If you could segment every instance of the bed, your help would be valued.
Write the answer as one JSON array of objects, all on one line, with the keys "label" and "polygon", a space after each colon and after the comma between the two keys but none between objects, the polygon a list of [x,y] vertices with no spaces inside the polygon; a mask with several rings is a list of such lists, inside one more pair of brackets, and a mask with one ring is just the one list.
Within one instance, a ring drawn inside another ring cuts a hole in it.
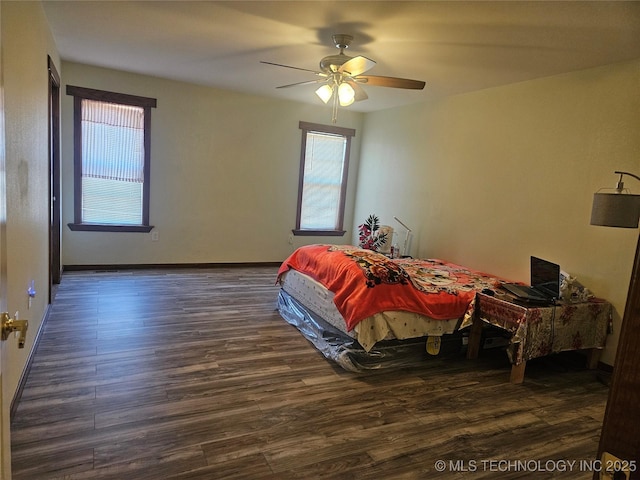
[{"label": "bed", "polygon": [[278,271],[277,280],[281,287],[278,297],[278,311],[287,322],[293,325],[325,356],[347,370],[353,371],[410,365],[423,359],[425,350],[435,355],[441,351],[443,336],[457,333],[464,320],[467,325],[473,314],[476,292],[487,289],[494,290],[502,283],[502,279],[438,259],[391,259],[380,253],[351,246],[320,244],[298,248],[283,262]]}]

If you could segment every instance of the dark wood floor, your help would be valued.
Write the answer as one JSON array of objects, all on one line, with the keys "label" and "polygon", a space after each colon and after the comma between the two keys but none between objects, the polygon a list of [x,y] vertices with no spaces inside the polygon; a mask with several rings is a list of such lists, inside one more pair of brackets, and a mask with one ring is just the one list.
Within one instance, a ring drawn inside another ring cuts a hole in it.
[{"label": "dark wood floor", "polygon": [[[591,473],[580,461],[591,461],[595,455],[608,389],[572,355],[529,362],[524,385],[509,384],[510,366],[503,351],[484,351],[478,360],[466,360],[463,353],[427,359],[420,367],[358,374],[346,372],[328,361],[276,313],[275,267],[113,272],[72,272],[64,275],[34,359],[12,427],[13,479],[286,479],[307,478],[400,479],[591,478]],[[572,468],[550,462],[558,460],[576,461]],[[528,463],[510,467],[489,460]],[[437,460],[446,460],[444,472],[437,472]],[[545,473],[530,462],[540,460]]]}]

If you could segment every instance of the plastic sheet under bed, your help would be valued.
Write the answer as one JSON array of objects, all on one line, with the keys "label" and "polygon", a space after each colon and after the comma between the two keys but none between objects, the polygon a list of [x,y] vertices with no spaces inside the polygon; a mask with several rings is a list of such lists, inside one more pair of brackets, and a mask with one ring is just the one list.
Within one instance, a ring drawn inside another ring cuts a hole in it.
[{"label": "plastic sheet under bed", "polygon": [[[365,351],[356,340],[326,322],[316,314],[308,310],[285,291],[280,290],[277,302],[277,307],[280,314],[288,323],[296,327],[303,335],[309,341],[327,358],[333,361],[345,370],[355,372],[377,369],[390,368],[400,368],[416,366],[423,362],[430,356],[426,352],[426,337],[403,340],[391,340],[378,342],[369,352]],[[454,335],[459,343],[460,338]]]}]

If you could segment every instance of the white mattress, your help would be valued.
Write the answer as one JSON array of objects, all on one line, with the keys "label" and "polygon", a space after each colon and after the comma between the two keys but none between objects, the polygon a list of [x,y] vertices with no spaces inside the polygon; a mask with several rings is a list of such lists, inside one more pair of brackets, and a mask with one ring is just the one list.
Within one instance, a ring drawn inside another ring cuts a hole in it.
[{"label": "white mattress", "polygon": [[327,322],[358,341],[368,353],[377,341],[393,339],[403,339],[432,336],[440,337],[444,334],[451,334],[458,328],[462,319],[438,320],[411,312],[399,311],[387,311],[376,314],[361,321],[352,331],[348,331],[345,321],[337,309],[333,300],[334,294],[314,279],[296,270],[290,269],[282,275],[280,280],[283,290],[293,297],[305,307],[321,317]]}]

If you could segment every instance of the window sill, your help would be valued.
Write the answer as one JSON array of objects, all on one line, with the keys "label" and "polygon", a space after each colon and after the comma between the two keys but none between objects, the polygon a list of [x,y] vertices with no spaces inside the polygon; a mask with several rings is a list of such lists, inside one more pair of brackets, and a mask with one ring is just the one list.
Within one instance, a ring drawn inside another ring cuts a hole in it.
[{"label": "window sill", "polygon": [[72,231],[83,231],[106,232],[128,232],[149,233],[155,226],[139,225],[114,225],[92,224],[85,224],[69,223],[68,226]]},{"label": "window sill", "polygon": [[343,236],[347,232],[343,230],[305,230],[293,229],[292,232],[295,236]]}]

